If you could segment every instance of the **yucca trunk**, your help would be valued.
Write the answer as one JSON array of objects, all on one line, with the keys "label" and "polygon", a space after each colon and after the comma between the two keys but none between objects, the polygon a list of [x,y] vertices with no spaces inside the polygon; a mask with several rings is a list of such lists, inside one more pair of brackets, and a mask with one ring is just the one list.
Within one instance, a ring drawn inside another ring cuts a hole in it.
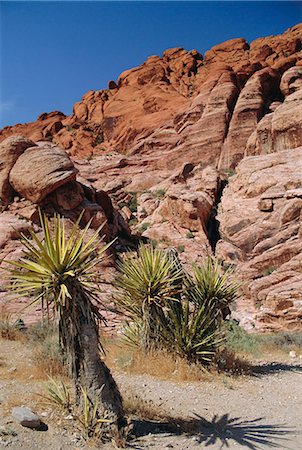
[{"label": "yucca trunk", "polygon": [[98,405],[98,417],[110,419],[110,424],[103,425],[112,437],[117,437],[119,431],[124,424],[124,414],[121,395],[109,369],[101,359],[100,354],[98,328],[95,318],[94,306],[83,290],[77,287],[73,287],[69,291],[73,293],[72,299],[69,299],[61,315],[59,325],[60,337],[63,349],[66,353],[70,377],[74,380],[76,393],[77,402],[80,403],[81,399],[81,387],[85,389],[90,402]]}]

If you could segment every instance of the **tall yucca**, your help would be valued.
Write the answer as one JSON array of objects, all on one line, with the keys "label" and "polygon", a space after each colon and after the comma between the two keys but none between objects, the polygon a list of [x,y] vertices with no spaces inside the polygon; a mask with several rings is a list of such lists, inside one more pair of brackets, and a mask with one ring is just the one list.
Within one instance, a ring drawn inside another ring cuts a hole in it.
[{"label": "tall yucca", "polygon": [[29,237],[21,234],[21,242],[24,247],[24,254],[19,261],[7,262],[12,266],[8,269],[11,282],[11,288],[16,294],[31,297],[30,305],[41,301],[46,302],[47,307],[53,309],[54,315],[58,318],[60,342],[63,350],[66,354],[69,367],[69,372],[75,383],[78,396],[80,397],[80,386],[84,386],[87,390],[88,396],[92,399],[99,398],[100,409],[99,414],[101,418],[104,410],[109,411],[113,426],[117,425],[123,417],[122,401],[116,385],[108,369],[101,360],[99,356],[100,345],[98,328],[101,317],[97,309],[92,303],[95,293],[97,280],[96,273],[96,265],[101,262],[109,245],[100,245],[100,239],[99,235],[102,227],[98,228],[89,239],[88,234],[90,221],[82,231],[79,227],[82,215],[78,219],[67,238],[63,219],[58,215],[54,215],[52,228],[46,216],[40,213],[40,219],[43,235],[42,239],[32,230]]},{"label": "tall yucca", "polygon": [[162,331],[166,326],[166,312],[171,302],[177,301],[177,297],[180,293],[183,273],[180,268],[175,264],[175,260],[164,251],[150,246],[145,246],[141,245],[138,250],[137,254],[126,258],[118,266],[120,273],[115,282],[118,292],[115,299],[118,310],[129,317],[131,321],[136,323],[135,329],[139,330],[140,335],[139,339],[141,348],[147,350],[157,345],[156,343],[161,339]]}]

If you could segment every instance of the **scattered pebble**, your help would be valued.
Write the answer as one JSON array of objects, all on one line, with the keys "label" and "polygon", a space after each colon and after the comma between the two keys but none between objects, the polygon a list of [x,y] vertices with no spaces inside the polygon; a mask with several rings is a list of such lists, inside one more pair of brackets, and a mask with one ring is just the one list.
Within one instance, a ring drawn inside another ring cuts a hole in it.
[{"label": "scattered pebble", "polygon": [[12,417],[22,425],[22,426],[30,428],[37,428],[41,425],[41,421],[37,415],[33,413],[31,409],[26,407],[14,407],[12,410]]},{"label": "scattered pebble", "polygon": [[74,418],[72,414],[70,414],[66,416],[65,415],[64,419],[69,420],[73,420],[73,418]]}]

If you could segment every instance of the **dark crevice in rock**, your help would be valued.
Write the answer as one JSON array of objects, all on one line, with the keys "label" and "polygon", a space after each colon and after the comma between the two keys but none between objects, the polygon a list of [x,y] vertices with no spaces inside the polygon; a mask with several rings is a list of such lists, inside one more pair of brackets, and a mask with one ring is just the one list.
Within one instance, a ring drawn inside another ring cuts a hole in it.
[{"label": "dark crevice in rock", "polygon": [[[224,134],[223,143],[224,143],[227,137],[229,130],[230,125],[233,115],[234,110],[238,99],[240,94],[240,90],[238,89],[236,93],[232,97],[227,100],[228,105],[229,115],[226,120],[225,132]],[[223,146],[223,145],[222,143],[221,150],[222,152]]]},{"label": "dark crevice in rock", "polygon": [[271,107],[272,104],[276,102],[284,103],[284,97],[280,90],[279,86],[278,88],[277,88],[273,91],[269,97],[265,99],[262,110],[261,110],[259,115],[258,122],[267,114],[271,113],[272,112]]},{"label": "dark crevice in rock", "polygon": [[219,225],[220,225],[219,221],[216,219],[218,210],[218,206],[221,201],[222,196],[224,190],[228,183],[228,180],[224,179],[220,181],[219,186],[216,195],[215,201],[213,206],[208,220],[206,226],[207,236],[213,252],[215,255],[215,251],[217,243],[220,239]]}]

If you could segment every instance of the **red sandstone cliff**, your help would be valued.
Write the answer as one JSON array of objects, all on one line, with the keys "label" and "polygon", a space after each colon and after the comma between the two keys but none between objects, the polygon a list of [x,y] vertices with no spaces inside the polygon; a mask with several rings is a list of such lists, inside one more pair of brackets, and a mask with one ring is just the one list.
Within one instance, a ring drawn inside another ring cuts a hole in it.
[{"label": "red sandstone cliff", "polygon": [[[162,57],[152,56],[141,66],[124,72],[117,82],[109,82],[108,90],[90,91],[76,104],[70,118],[59,112],[41,114],[36,122],[4,128],[0,133],[0,170],[0,195],[2,201],[0,255],[7,255],[15,248],[16,228],[28,227],[34,219],[38,204],[47,209],[59,211],[72,219],[84,208],[87,220],[95,216],[95,223],[106,219],[108,236],[119,235],[122,240],[129,237],[128,221],[134,232],[159,241],[163,246],[176,246],[184,262],[199,261],[207,254],[216,253],[225,264],[233,264],[238,277],[243,280],[242,296],[239,302],[238,315],[246,325],[264,329],[302,328],[302,233],[301,229],[302,193],[302,23],[277,36],[258,39],[249,45],[242,37],[215,46],[202,57],[196,50],[172,49],[165,51]],[[8,138],[17,134],[27,138]],[[67,158],[60,148],[64,149],[72,159]],[[36,174],[37,164],[42,170]]]},{"label": "red sandstone cliff", "polygon": [[189,51],[179,48],[166,50],[161,57],[151,55],[143,65],[121,74],[117,82],[109,82],[107,90],[89,91],[82,100],[74,105],[73,113],[69,118],[60,112],[42,113],[36,122],[4,128],[0,133],[0,141],[12,134],[21,134],[34,140],[52,140],[73,155],[100,154],[113,151],[129,154],[148,149],[159,142],[161,147],[174,149],[177,155],[183,151],[183,145],[189,134],[194,147],[198,140],[199,152],[207,152],[206,158],[214,161],[218,159],[223,146],[222,160],[224,165],[233,164],[242,157],[242,149],[255,125],[267,111],[271,102],[283,99],[279,89],[279,81],[284,71],[302,61],[302,23],[288,30],[282,35],[257,39],[249,45],[243,38],[230,40],[214,47],[203,56],[195,50]]}]

